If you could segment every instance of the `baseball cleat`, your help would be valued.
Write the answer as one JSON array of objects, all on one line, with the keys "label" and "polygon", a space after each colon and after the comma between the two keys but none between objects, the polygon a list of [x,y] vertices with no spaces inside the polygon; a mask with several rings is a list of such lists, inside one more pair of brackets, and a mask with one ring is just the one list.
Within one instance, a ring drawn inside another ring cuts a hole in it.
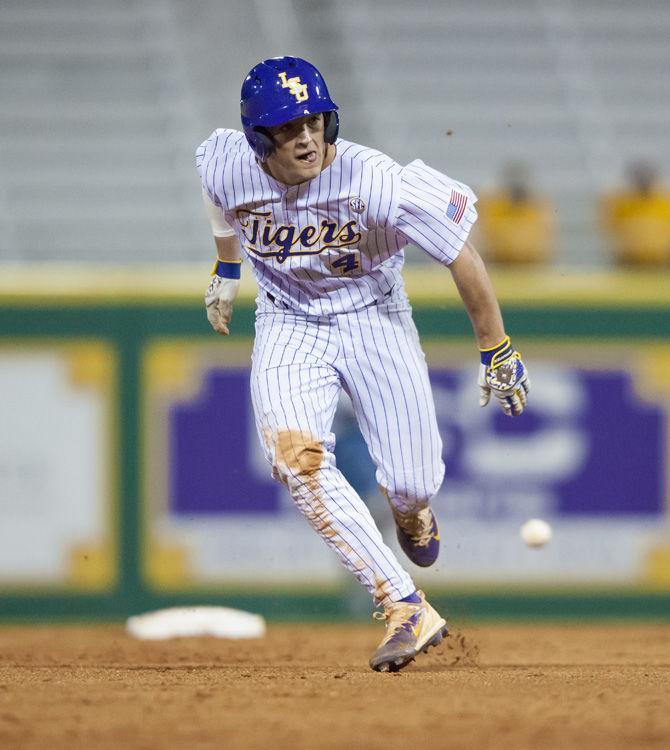
[{"label": "baseball cleat", "polygon": [[415,564],[422,567],[430,567],[437,559],[440,548],[440,536],[436,520],[430,506],[417,511],[404,513],[391,506],[392,511],[396,525],[397,536],[400,546],[411,561]]},{"label": "baseball cleat", "polygon": [[438,645],[448,633],[446,622],[431,606],[426,600],[422,591],[416,591],[422,601],[418,604],[403,602],[396,602],[385,608],[384,613],[374,612],[374,618],[386,620],[386,635],[370,659],[369,664],[373,670],[381,672],[394,672],[398,671],[414,660],[419,652],[427,652],[429,647]]}]

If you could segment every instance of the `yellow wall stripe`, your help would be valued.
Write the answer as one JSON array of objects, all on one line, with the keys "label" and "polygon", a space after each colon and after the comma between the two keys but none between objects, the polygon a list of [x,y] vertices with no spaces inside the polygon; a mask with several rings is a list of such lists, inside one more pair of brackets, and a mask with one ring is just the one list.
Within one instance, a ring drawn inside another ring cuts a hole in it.
[{"label": "yellow wall stripe", "polygon": [[[208,260],[200,264],[180,264],[155,266],[84,266],[53,264],[0,266],[0,303],[27,306],[62,304],[115,304],[121,302],[140,304],[176,303],[191,304],[203,298],[210,279]],[[666,307],[670,305],[670,271],[633,271],[615,270],[600,271],[551,268],[534,270],[514,269],[491,269],[490,274],[501,302],[540,306],[547,304],[576,305],[630,305]],[[456,288],[447,269],[431,264],[406,269],[404,276],[410,299],[414,304],[451,305],[460,304]],[[252,301],[257,291],[251,270],[244,263],[239,296],[241,300]]]}]

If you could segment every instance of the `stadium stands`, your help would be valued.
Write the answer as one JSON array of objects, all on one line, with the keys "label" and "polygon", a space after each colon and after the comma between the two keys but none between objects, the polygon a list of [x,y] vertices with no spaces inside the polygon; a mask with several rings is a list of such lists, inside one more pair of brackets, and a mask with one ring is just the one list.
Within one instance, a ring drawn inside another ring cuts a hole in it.
[{"label": "stadium stands", "polygon": [[387,0],[382,7],[373,0],[252,2],[201,0],[185,3],[163,0],[90,1],[6,0],[0,9],[0,261],[120,261],[193,260],[209,256],[210,241],[200,203],[192,158],[193,148],[217,125],[236,126],[239,82],[256,59],[290,51],[313,58],[328,75],[331,91],[342,108],[343,136],[382,148],[401,162],[419,157],[479,190],[492,188],[503,164],[512,159],[527,161],[541,189],[556,205],[559,231],[558,264],[604,265],[609,261],[597,229],[595,207],[598,195],[621,177],[622,165],[637,157],[654,160],[663,176],[670,174],[670,88],[669,65],[670,5],[662,0],[627,2],[512,0],[507,3],[427,0],[410,8],[401,0]]}]

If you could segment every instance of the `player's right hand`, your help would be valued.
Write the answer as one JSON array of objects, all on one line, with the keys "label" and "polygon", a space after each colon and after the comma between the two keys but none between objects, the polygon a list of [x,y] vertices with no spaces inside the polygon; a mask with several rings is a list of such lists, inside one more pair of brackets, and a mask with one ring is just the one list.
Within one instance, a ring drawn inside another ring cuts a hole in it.
[{"label": "player's right hand", "polygon": [[238,293],[240,281],[235,278],[226,278],[213,274],[205,298],[207,317],[214,331],[222,335],[229,335],[228,325],[232,319],[233,303]]},{"label": "player's right hand", "polygon": [[501,343],[490,349],[480,350],[481,360],[478,384],[480,389],[480,407],[487,406],[492,393],[507,416],[519,416],[523,411],[527,402],[527,395],[530,389],[530,380],[525,366],[521,359],[520,355],[512,346],[508,335]]}]

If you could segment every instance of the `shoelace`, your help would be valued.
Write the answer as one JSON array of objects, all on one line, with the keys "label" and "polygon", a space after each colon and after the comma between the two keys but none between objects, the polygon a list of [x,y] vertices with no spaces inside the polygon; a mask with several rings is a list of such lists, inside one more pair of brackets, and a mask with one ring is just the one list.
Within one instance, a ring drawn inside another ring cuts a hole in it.
[{"label": "shoelace", "polygon": [[385,608],[383,612],[379,611],[373,612],[372,617],[378,620],[388,620],[390,625],[390,622],[397,619],[405,620],[413,614],[419,605],[411,602],[397,602],[392,605]]},{"label": "shoelace", "polygon": [[425,508],[416,513],[409,514],[404,514],[398,511],[394,513],[396,520],[401,527],[411,538],[414,544],[421,547],[427,546],[433,537],[433,533],[432,514],[429,508]]},{"label": "shoelace", "polygon": [[386,621],[386,635],[383,641],[385,643],[400,629],[406,624],[411,616],[417,611],[418,605],[410,603],[398,602],[390,607],[385,608],[383,612],[375,611],[372,615],[373,619]]}]

